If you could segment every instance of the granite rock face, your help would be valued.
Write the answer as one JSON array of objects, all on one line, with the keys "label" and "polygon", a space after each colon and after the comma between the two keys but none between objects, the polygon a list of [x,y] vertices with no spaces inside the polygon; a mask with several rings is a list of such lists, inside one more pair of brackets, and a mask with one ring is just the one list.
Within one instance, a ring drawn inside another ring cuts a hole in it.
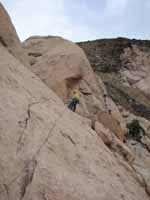
[{"label": "granite rock face", "polygon": [[[127,141],[127,144],[123,144],[121,139],[116,133],[114,125],[118,121],[123,119],[123,115],[109,96],[105,102],[102,95],[107,93],[106,89],[101,79],[94,74],[83,52],[72,43],[63,40],[59,38],[45,38],[33,38],[21,45],[14,28],[8,15],[1,5],[0,11],[3,15],[0,22],[0,55],[0,142],[0,200],[44,200],[48,199],[59,200],[97,200],[101,199],[124,200],[149,200],[149,157],[148,150],[149,132],[149,121],[145,120],[143,124],[147,132],[143,142],[144,147],[138,143],[133,146],[131,141]],[[86,109],[81,105],[81,110],[76,113],[71,112],[64,103],[67,92],[75,87],[79,89],[80,93],[85,96],[90,93],[93,99],[89,101],[82,95],[82,101],[85,103]],[[105,106],[111,108],[113,118],[114,122],[111,117],[107,117],[108,113],[102,119],[100,114],[105,113]],[[65,81],[68,77],[78,80],[70,82],[71,88],[68,88]],[[88,112],[93,111],[94,117],[89,119],[85,114],[85,109]],[[29,43],[36,46],[34,51],[29,51],[31,47]],[[64,62],[71,62],[66,70]],[[109,123],[115,123],[108,127],[106,122],[109,118]],[[69,49],[74,55],[73,57],[68,53]],[[100,107],[95,107],[93,102],[97,103]],[[64,52],[64,59],[60,58]],[[52,72],[55,77],[50,76]],[[100,83],[101,87],[96,86]],[[133,148],[135,145],[138,150]],[[132,117],[131,113],[127,115]],[[101,104],[98,102],[102,99]],[[49,46],[53,46],[52,50]]]},{"label": "granite rock face", "polygon": [[[113,112],[109,116],[110,120],[114,122],[114,126],[107,126],[121,139],[123,139],[125,132],[123,125],[123,120],[121,116],[117,107],[111,98],[107,98],[107,103],[103,97],[107,92],[105,86],[100,78],[97,79],[91,66],[82,49],[72,42],[59,37],[54,37],[50,36],[44,37],[35,36],[30,38],[25,41],[23,45],[31,59],[31,66],[28,68],[39,77],[49,88],[53,89],[66,104],[70,103],[67,101],[70,100],[73,89],[77,89],[79,92],[81,97],[79,106],[77,108],[77,113],[92,120],[99,115],[107,114],[109,109]],[[100,122],[106,124],[108,119],[100,120],[103,118],[98,118]],[[118,119],[119,123],[116,122]],[[114,117],[117,116],[117,119]]]},{"label": "granite rock face", "polygon": [[9,52],[15,56],[17,58],[24,64],[27,65],[29,64],[28,57],[26,53],[23,48],[18,36],[15,29],[7,12],[1,3],[0,4],[0,43],[9,50]]},{"label": "granite rock face", "polygon": [[95,41],[79,43],[78,45],[84,49],[91,64],[94,70],[102,79],[106,86],[109,94],[114,101],[132,112],[137,115],[150,119],[150,105],[149,101],[150,97],[150,81],[149,83],[150,77],[149,78],[150,70],[150,41],[135,40],[131,40],[124,38],[117,38],[115,39],[97,40]]},{"label": "granite rock face", "polygon": [[47,87],[32,73],[12,56],[8,52],[2,45],[0,48],[0,66],[1,70],[0,79],[1,90],[0,109],[0,125],[1,129],[0,152],[0,166],[1,170],[0,189],[0,199],[4,200],[10,198],[13,200],[18,200],[23,199],[27,200],[34,199],[40,200],[45,198],[50,199],[90,199],[108,199],[106,198],[139,200],[143,198],[146,200],[150,199],[142,186],[139,183],[117,160],[93,130],[89,127],[80,119],[66,108],[56,94]]},{"label": "granite rock face", "polygon": [[[96,74],[98,79],[102,79],[107,89],[109,95],[117,105],[124,120],[125,124],[130,122],[135,119],[139,121],[142,127],[144,128],[146,135],[141,142],[127,140],[127,145],[135,156],[133,167],[142,178],[144,186],[145,184],[148,192],[149,190],[150,180],[149,178],[150,174],[148,173],[150,165],[150,154],[149,156],[150,142],[149,140],[150,136],[150,97],[149,93],[150,85],[149,81],[150,79],[150,41],[135,40],[131,40],[124,38],[117,38],[115,39],[110,39],[91,41],[80,43],[78,44],[85,52]],[[104,134],[102,136],[104,142],[110,142],[109,145],[112,145],[111,137],[110,133],[109,136]],[[115,123],[110,123],[111,126]],[[105,118],[101,116],[102,120]],[[104,135],[106,136],[104,140]]]}]

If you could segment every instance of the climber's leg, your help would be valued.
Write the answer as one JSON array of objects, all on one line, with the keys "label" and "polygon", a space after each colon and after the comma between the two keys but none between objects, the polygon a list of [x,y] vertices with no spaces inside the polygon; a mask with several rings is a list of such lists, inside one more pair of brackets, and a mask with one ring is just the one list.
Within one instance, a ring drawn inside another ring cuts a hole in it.
[{"label": "climber's leg", "polygon": [[76,110],[76,108],[77,102],[74,102],[73,107],[73,112],[77,111]]},{"label": "climber's leg", "polygon": [[74,101],[72,100],[68,106],[69,109],[72,110],[74,109]]}]

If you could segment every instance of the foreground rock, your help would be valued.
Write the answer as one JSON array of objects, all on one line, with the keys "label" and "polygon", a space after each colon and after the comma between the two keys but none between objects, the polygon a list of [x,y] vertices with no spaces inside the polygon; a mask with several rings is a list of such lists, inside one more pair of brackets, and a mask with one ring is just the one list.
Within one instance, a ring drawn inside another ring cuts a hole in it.
[{"label": "foreground rock", "polygon": [[[59,38],[31,38],[26,48],[30,57],[30,64],[33,66],[30,68],[28,64],[28,57],[24,56],[24,51],[9,17],[1,5],[0,10],[1,21],[0,22],[0,54],[0,67],[1,71],[0,76],[0,149],[0,200],[41,200],[50,199],[63,200],[72,199],[76,200],[87,199],[87,200],[112,199],[118,200],[123,199],[138,200],[142,199],[149,200],[149,183],[144,174],[139,175],[135,166],[139,166],[141,160],[136,158],[138,165],[133,164],[134,156],[127,146],[125,146],[118,138],[123,134],[117,135],[120,130],[113,126],[108,126],[109,130],[106,130],[107,123],[106,122],[108,118],[115,123],[118,119],[122,118],[115,104],[109,97],[104,102],[102,94],[108,93],[107,92],[100,78],[96,79],[94,74],[83,52],[77,48],[74,44]],[[79,112],[85,117],[72,113],[68,110],[60,99],[53,91],[54,91],[65,101],[67,92],[75,87],[79,88],[82,97],[82,101]],[[109,111],[113,117],[105,115],[101,119],[102,109]],[[92,118],[88,119],[85,116],[85,111],[92,112]],[[27,65],[29,69],[36,66],[34,74],[26,68]],[[64,66],[69,60],[68,68],[72,70],[66,70]],[[30,45],[35,47],[35,51],[30,51]],[[148,173],[147,166],[144,170]],[[48,49],[51,43],[52,49]],[[41,68],[37,65],[41,62]],[[75,55],[71,57],[71,52]],[[53,57],[58,59],[53,61]],[[69,79],[69,88],[67,83]],[[25,66],[20,63],[27,64]],[[35,75],[39,75],[40,79]]]},{"label": "foreground rock", "polygon": [[0,46],[0,66],[1,70],[0,77],[0,83],[1,87],[0,94],[0,125],[1,129],[0,152],[0,169],[1,174],[0,185],[0,199],[3,200],[9,199],[14,200],[25,200],[34,199],[38,200],[45,199],[55,199],[59,200],[74,199],[78,200],[85,199],[90,200],[95,199],[122,199],[139,200],[143,199],[148,200],[149,198],[144,189],[130,173],[122,166],[118,162],[96,134],[74,114],[66,109],[58,97],[49,89],[33,74],[23,66],[2,46]]}]

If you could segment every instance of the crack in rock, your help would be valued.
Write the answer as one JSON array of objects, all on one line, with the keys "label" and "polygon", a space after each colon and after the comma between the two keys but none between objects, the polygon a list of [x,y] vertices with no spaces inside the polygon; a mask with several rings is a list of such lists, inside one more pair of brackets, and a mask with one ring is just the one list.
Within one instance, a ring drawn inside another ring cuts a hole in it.
[{"label": "crack in rock", "polygon": [[41,194],[41,198],[44,200],[47,200],[46,194],[44,190],[39,194]]},{"label": "crack in rock", "polygon": [[65,138],[69,140],[75,147],[76,145],[76,144],[74,140],[73,140],[71,136],[66,134],[61,131],[60,130],[61,135]]},{"label": "crack in rock", "polygon": [[140,142],[144,149],[145,148],[150,154],[150,146],[142,141],[140,141]]},{"label": "crack in rock", "polygon": [[5,184],[3,184],[4,187],[7,195],[8,197],[9,200],[9,187]]},{"label": "crack in rock", "polygon": [[[66,108],[65,108],[55,120],[52,124],[51,128],[50,128],[47,136],[44,141],[40,146],[39,148],[34,155],[31,160],[34,164],[35,161],[35,163],[37,162],[35,158],[39,155],[42,149],[48,141],[48,139],[50,135],[53,131],[56,125],[56,124],[62,117]],[[25,171],[28,171],[28,167],[26,167],[27,166],[29,165],[26,165],[25,168],[22,169],[20,173],[10,181],[7,183],[7,187],[9,187],[9,189],[12,184],[13,184],[22,177],[22,174],[24,174],[24,177],[25,177],[29,177],[27,175],[29,173],[26,173],[26,176],[25,175]],[[28,185],[32,182],[33,176],[30,176],[30,178],[24,178],[25,179],[23,180],[27,180],[29,181],[24,181],[24,183],[22,187],[22,197],[19,199],[23,200],[24,195],[25,197],[26,190]],[[33,105],[48,101],[51,99],[45,99],[45,100],[38,102],[36,102],[29,105]],[[5,188],[1,190],[0,191],[0,195],[4,192],[6,191]],[[36,166],[35,167],[38,165],[36,163]],[[34,168],[33,173],[35,169],[35,168]],[[34,176],[34,173],[33,174]]]},{"label": "crack in rock", "polygon": [[[135,166],[133,169],[134,169],[135,173],[139,175],[142,179],[144,184],[142,185],[145,189],[146,193],[150,196],[150,186],[149,185],[142,174],[136,170]],[[139,182],[141,185],[140,181]]]},{"label": "crack in rock", "polygon": [[21,149],[23,145],[24,147],[24,143],[22,141],[25,131],[28,127],[30,119],[31,119],[31,110],[32,106],[43,103],[50,100],[51,99],[43,99],[43,101],[39,101],[30,103],[27,108],[27,118],[26,116],[25,120],[21,121],[18,122],[20,127],[23,127],[23,129],[19,138],[18,141],[17,154]]},{"label": "crack in rock", "polygon": [[0,36],[0,43],[5,47],[7,47],[7,45],[3,38]]},{"label": "crack in rock", "polygon": [[33,178],[36,166],[37,166],[37,162],[36,160],[32,160],[30,161],[26,161],[26,165],[25,163],[26,166],[23,173],[21,180],[20,193],[20,200],[22,200],[24,197],[26,193],[27,189],[29,186],[30,185],[31,185]]},{"label": "crack in rock", "polygon": [[22,126],[23,123],[23,129],[20,136],[18,140],[18,145],[19,145],[17,149],[17,152],[21,150],[22,146],[23,146],[22,139],[24,135],[25,130],[28,128],[29,121],[31,118],[31,112],[30,108],[31,110],[31,106],[29,103],[27,110],[27,116],[24,121],[19,121],[18,123]]}]

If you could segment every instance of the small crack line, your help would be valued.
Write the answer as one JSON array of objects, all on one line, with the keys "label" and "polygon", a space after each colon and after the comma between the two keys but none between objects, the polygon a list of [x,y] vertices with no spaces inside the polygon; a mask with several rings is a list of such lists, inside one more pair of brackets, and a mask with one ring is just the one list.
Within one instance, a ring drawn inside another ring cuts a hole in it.
[{"label": "small crack line", "polygon": [[31,107],[35,105],[43,103],[50,100],[51,99],[46,99],[48,100],[39,101],[30,103],[27,108],[27,116],[24,121],[25,123],[25,125],[18,140],[19,147],[17,148],[17,152],[20,150],[21,146],[21,142],[24,135],[24,133],[28,126],[29,122],[29,121],[31,118]]},{"label": "small crack line", "polygon": [[64,113],[64,112],[66,108],[65,108],[61,114],[60,112],[60,114],[55,120],[53,123],[53,124],[49,131],[47,136],[44,141],[40,147],[37,151],[33,158],[34,160],[38,155],[38,153],[39,155],[42,149],[46,144],[47,143],[50,136],[54,129],[55,129],[56,125],[61,118],[63,117]]},{"label": "small crack line", "polygon": [[[40,153],[42,149],[48,141],[49,138],[52,132],[56,126],[56,123],[63,117],[65,109],[66,109],[66,106],[64,110],[63,108],[63,112],[60,113],[58,117],[57,117],[53,123],[52,127],[50,129],[46,138],[40,147],[36,152],[32,158],[31,160],[35,160],[35,159]],[[7,184],[7,188],[11,186],[11,185],[17,181],[22,174],[26,168],[24,167],[18,175],[19,176],[17,176]],[[6,188],[5,188],[1,190],[0,193],[0,194],[6,191]],[[30,104],[30,105],[34,106],[33,105],[41,103],[42,102],[38,102]]]}]

